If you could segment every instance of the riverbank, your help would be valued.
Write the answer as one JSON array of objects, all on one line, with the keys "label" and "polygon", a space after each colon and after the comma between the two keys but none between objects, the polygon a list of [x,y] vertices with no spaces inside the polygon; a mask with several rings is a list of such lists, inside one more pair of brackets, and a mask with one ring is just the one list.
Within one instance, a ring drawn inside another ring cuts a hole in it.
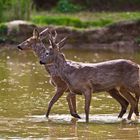
[{"label": "riverbank", "polygon": [[102,28],[96,29],[81,29],[81,30],[73,28],[68,27],[54,26],[37,26],[31,23],[24,21],[15,21],[9,22],[0,26],[0,35],[1,33],[0,39],[0,43],[5,44],[15,44],[15,45],[23,41],[32,35],[32,32],[34,28],[38,28],[39,32],[48,27],[56,29],[58,33],[58,40],[66,36],[68,36],[68,38],[67,43],[65,48],[70,49],[80,49],[84,50],[103,51],[110,51],[123,53],[126,52],[135,52],[140,51],[140,45],[139,47],[140,39],[140,20],[130,20],[128,21],[124,21],[113,24]]},{"label": "riverbank", "polygon": [[41,11],[43,12],[34,12],[32,13],[30,21],[35,24],[38,25],[44,26],[45,25],[62,26],[72,27],[78,29],[95,29],[103,27],[117,23],[122,21],[131,20],[136,20],[140,19],[140,12],[84,12],[68,13],[64,13],[45,11]]}]

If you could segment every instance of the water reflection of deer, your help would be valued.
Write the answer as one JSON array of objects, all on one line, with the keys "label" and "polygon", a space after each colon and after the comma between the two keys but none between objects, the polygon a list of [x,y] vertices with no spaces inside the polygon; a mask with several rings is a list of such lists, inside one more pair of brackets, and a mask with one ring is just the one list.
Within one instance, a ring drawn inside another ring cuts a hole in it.
[{"label": "water reflection of deer", "polygon": [[[136,101],[130,93],[125,88],[121,88],[120,93],[115,87],[120,85],[116,85],[104,90],[106,91],[121,104],[121,111],[119,115],[119,117],[122,117],[126,111],[128,104],[128,100],[131,106],[130,112],[128,118],[129,119],[130,119],[133,112],[134,111],[138,116],[138,103],[136,106]],[[70,91],[68,87],[69,84],[68,81],[63,80],[62,76],[59,71],[56,64],[50,64],[46,63],[45,66],[46,69],[51,76],[52,83],[56,86],[56,93],[49,104],[48,110],[46,116],[48,117],[50,110],[53,105],[65,91]],[[42,56],[42,55],[46,54],[46,49],[43,43],[42,42],[43,37],[44,39],[44,35],[48,34],[48,30],[46,28],[46,30],[42,32],[39,34],[37,30],[34,30],[33,35],[34,36],[30,38],[25,41],[19,45],[18,44],[18,48],[23,50],[28,48],[32,48],[36,53],[41,60]],[[72,94],[78,91],[70,90],[74,92],[68,94],[67,99],[69,106],[71,115],[75,117],[80,118],[80,117],[76,112],[76,107],[75,94]],[[53,56],[56,52],[61,54],[61,52],[59,52],[61,48],[64,45],[65,39],[56,44],[56,38],[57,34],[54,35],[56,36],[51,36],[50,40],[52,49],[50,49],[52,52],[53,53],[49,52],[49,55]],[[88,95],[87,92],[88,91],[82,91],[83,88],[81,86],[81,90],[77,89],[80,91],[80,95],[82,92],[85,96],[86,101],[85,105],[86,117],[86,121],[88,121],[89,108],[91,96],[91,89]],[[132,67],[136,67],[138,66],[137,65],[131,62],[129,62],[126,60],[117,60],[119,61],[105,62],[107,63],[116,65],[117,63],[118,65],[114,67],[117,68],[117,66],[121,65],[120,67],[122,68],[122,66],[121,64],[131,65]],[[75,67],[81,66],[81,64],[75,63],[72,64],[76,66]],[[137,100],[137,104],[139,99],[139,94],[136,94]],[[94,89],[98,89],[98,86],[100,85],[94,85]],[[105,79],[101,81],[104,82],[107,80]],[[112,69],[110,69],[110,72],[112,72]],[[95,90],[94,92],[98,91],[99,90]],[[69,62],[67,61],[66,63],[68,64]],[[110,81],[112,81],[113,80],[111,78]],[[136,69],[135,71],[137,71],[137,67]],[[110,83],[112,86],[112,82]],[[117,71],[119,70],[117,69],[116,69]],[[122,95],[119,94],[121,93]]]},{"label": "water reflection of deer", "polygon": [[140,124],[134,124],[130,125],[126,124],[121,124],[121,125],[118,129],[117,133],[115,134],[116,136],[117,137],[121,139],[125,139],[129,140],[130,139],[131,140],[140,139],[140,129],[138,125]]},{"label": "water reflection of deer", "polygon": [[48,122],[48,134],[50,138],[55,138],[53,137],[57,138],[61,138],[64,139],[62,138],[69,139],[77,139],[78,137],[78,128],[77,119],[73,118],[73,119],[70,120],[72,121],[65,123],[67,122],[61,122],[63,121],[59,122],[60,121],[54,122],[56,121],[51,119],[51,122]]}]

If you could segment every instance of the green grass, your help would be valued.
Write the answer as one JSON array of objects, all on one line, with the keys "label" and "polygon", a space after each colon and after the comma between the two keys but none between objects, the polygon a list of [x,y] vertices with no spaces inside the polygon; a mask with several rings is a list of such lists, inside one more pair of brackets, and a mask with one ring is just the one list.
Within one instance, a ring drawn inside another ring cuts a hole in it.
[{"label": "green grass", "polygon": [[103,19],[94,21],[83,21],[77,18],[68,17],[60,16],[61,17],[57,16],[36,16],[32,18],[32,22],[36,24],[43,25],[53,25],[66,26],[70,26],[78,28],[83,28],[98,27],[102,27],[111,23],[113,22],[110,20]]},{"label": "green grass", "polygon": [[36,24],[41,25],[52,25],[67,26],[79,28],[92,28],[103,27],[120,21],[129,20],[133,20],[140,19],[140,12],[103,12],[99,13],[83,12],[70,14],[66,14],[50,12],[41,12],[37,13],[34,13],[31,18],[31,21]]},{"label": "green grass", "polygon": [[6,41],[7,39],[7,35],[6,37],[8,29],[8,28],[6,24],[2,23],[0,25],[0,43],[2,43]]}]

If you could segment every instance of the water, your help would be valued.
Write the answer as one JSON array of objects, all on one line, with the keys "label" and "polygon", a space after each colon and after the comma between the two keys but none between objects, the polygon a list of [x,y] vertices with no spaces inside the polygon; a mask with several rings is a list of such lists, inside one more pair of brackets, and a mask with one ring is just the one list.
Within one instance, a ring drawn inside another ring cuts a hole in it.
[{"label": "water", "polygon": [[[90,124],[85,124],[84,105],[84,97],[77,94],[77,109],[79,114],[82,118],[81,120],[77,120],[70,116],[66,99],[66,93],[62,96],[60,100],[54,105],[51,111],[49,119],[45,118],[45,114],[47,109],[48,103],[54,94],[54,87],[49,84],[49,76],[45,70],[45,68],[38,63],[38,60],[32,52],[20,52],[15,49],[4,49],[0,51],[0,139],[14,139],[27,138],[58,139],[71,140],[84,139],[82,140],[89,139],[95,140],[100,139],[124,139],[131,140],[140,139],[140,134],[139,121],[129,124],[124,121],[117,118],[120,108],[119,104],[106,93],[101,93],[93,94],[91,106],[90,111]],[[86,51],[76,51],[68,50],[70,51],[65,51],[66,57],[73,60],[85,62],[96,62],[113,59],[120,58],[127,58],[132,60],[140,64],[140,54],[123,54],[105,53]]]}]

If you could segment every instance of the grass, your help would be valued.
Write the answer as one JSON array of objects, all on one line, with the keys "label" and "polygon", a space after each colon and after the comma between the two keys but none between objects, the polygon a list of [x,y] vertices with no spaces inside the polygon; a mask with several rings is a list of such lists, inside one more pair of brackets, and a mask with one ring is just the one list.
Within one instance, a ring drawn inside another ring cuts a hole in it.
[{"label": "grass", "polygon": [[70,14],[66,14],[50,12],[40,12],[38,13],[34,13],[31,17],[31,21],[36,24],[41,25],[52,25],[67,26],[79,28],[93,28],[102,27],[118,22],[128,20],[133,20],[140,19],[140,12],[100,12],[102,13],[94,12],[82,12]]},{"label": "grass", "polygon": [[32,18],[32,22],[36,24],[45,25],[45,24],[48,25],[52,25],[50,24],[54,25],[69,26],[70,26],[78,28],[83,28],[98,27],[102,27],[111,23],[113,21],[104,19],[93,21],[83,21],[77,18],[70,17],[60,16],[61,17],[57,16],[34,16],[36,17]]},{"label": "grass", "polygon": [[6,36],[8,28],[7,25],[6,26],[3,22],[1,25],[0,23],[0,43],[2,43],[6,41],[7,40],[7,36]]}]

